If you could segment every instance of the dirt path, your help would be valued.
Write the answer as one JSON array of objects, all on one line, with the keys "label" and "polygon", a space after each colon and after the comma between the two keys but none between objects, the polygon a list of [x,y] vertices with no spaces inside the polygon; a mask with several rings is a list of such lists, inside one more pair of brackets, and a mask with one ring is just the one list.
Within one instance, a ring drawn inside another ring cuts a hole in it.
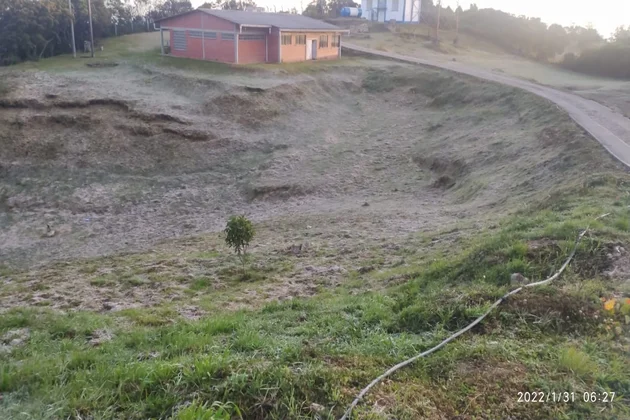
[{"label": "dirt path", "polygon": [[458,62],[441,63],[436,61],[430,60],[371,49],[352,44],[345,43],[343,47],[357,52],[370,54],[402,61],[446,69],[479,78],[523,89],[547,99],[553,102],[563,109],[581,126],[600,142],[611,154],[625,165],[630,167],[630,119],[629,119],[594,101],[572,94],[509,76],[495,73],[466,65]]}]

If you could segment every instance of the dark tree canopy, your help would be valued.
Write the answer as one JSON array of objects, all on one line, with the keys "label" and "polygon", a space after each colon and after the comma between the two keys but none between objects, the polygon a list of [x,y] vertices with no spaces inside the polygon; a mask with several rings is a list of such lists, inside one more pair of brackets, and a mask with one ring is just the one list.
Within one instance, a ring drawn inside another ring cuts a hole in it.
[{"label": "dark tree canopy", "polygon": [[[89,40],[89,24],[87,0],[71,0],[73,13],[69,11],[68,0],[0,0],[0,65],[13,64],[22,61],[72,52],[70,29],[70,23],[74,17],[77,50],[81,50],[84,41]],[[192,9],[191,1],[165,0],[91,0],[94,36],[97,41],[102,38],[134,32],[153,30],[151,22],[158,18],[184,12]]]},{"label": "dark tree canopy", "polygon": [[[573,70],[613,77],[630,77],[630,27],[619,27],[607,43],[594,28],[577,26],[565,27],[555,24],[549,26],[539,19],[513,15],[492,9],[480,9],[472,3],[466,12],[458,8],[460,19],[459,30],[489,41],[512,53],[542,61],[556,61],[564,57],[562,65]],[[68,10],[68,0],[0,0],[0,65],[8,65],[22,61],[71,52],[70,22],[74,19],[77,50],[81,49],[84,41],[89,40],[89,28],[87,4],[86,0],[72,0],[73,14]],[[97,41],[110,36],[153,30],[151,21],[192,10],[190,0],[92,0],[92,8],[94,35]],[[456,13],[449,7],[438,9],[433,0],[422,0],[422,20],[429,25],[435,25],[439,14],[441,30],[453,30],[456,25]],[[353,0],[313,0],[303,11],[304,15],[317,18],[338,17],[343,7],[358,7]],[[257,6],[253,0],[218,0],[204,4],[204,7],[240,10]]]},{"label": "dark tree canopy", "polygon": [[624,43],[630,45],[630,25],[627,27],[621,26],[616,29],[614,34],[613,35],[612,40],[615,42]]},{"label": "dark tree canopy", "polygon": [[187,0],[182,1],[172,0],[167,0],[163,3],[150,12],[150,15],[153,20],[156,20],[165,17],[177,15],[191,10],[193,9],[191,2]]},{"label": "dark tree canopy", "polygon": [[328,16],[329,10],[329,6],[326,0],[315,0],[308,5],[303,11],[303,15],[315,18],[323,18]]},{"label": "dark tree canopy", "polygon": [[227,10],[245,10],[249,8],[256,7],[256,3],[252,0],[242,0],[244,1],[236,0],[227,0],[223,1],[219,0],[215,2],[206,2],[200,7],[205,8],[219,8]]}]

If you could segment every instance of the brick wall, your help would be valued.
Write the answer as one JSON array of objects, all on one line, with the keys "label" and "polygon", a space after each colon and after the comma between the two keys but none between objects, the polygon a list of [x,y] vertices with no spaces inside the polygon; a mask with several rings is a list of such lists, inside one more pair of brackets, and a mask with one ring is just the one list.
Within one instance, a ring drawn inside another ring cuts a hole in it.
[{"label": "brick wall", "polygon": [[[235,52],[234,41],[221,39],[221,34],[217,31],[226,31],[234,34],[235,26],[233,23],[224,20],[201,12],[197,12],[181,16],[168,19],[161,22],[161,27],[182,28],[189,28],[186,31],[186,51],[179,51],[174,49],[174,30],[170,30],[170,35],[171,55],[179,57],[183,57],[197,59],[204,59],[204,48],[205,50],[205,59],[230,63],[235,63]],[[200,31],[202,29],[207,32],[217,32],[217,39],[206,39],[202,41],[202,38],[191,37],[189,31]]]},{"label": "brick wall", "polygon": [[216,40],[204,40],[206,53],[205,58],[207,60],[224,62],[229,63],[234,63],[235,54],[235,50],[234,41],[226,40],[222,40],[219,34]]},{"label": "brick wall", "polygon": [[239,57],[238,62],[239,64],[258,63],[264,63],[266,60],[265,44],[265,40],[251,40],[239,39],[238,53]]},{"label": "brick wall", "polygon": [[[235,53],[234,40],[221,40],[221,34],[217,32],[217,39],[203,39],[190,36],[190,31],[186,30],[186,42],[187,44],[186,51],[179,51],[174,48],[174,30],[170,30],[170,35],[171,55],[178,57],[197,59],[204,59],[212,61],[219,61],[229,63],[234,63]],[[264,41],[263,43],[263,55],[264,53]],[[205,59],[204,56],[204,46],[205,48]],[[205,32],[212,32],[207,30]]]},{"label": "brick wall", "polygon": [[[175,49],[173,29],[170,33],[171,56],[220,61],[230,63],[235,63],[235,52],[234,41],[221,39],[221,31],[234,33],[238,25],[202,12],[195,12],[185,15],[168,19],[161,22],[161,26],[165,27],[185,29],[186,37],[186,51],[179,51]],[[280,31],[275,27],[269,35],[268,29],[244,28],[243,34],[264,33],[267,37],[267,53],[265,49],[265,40],[239,39],[238,54],[238,63],[243,64],[264,62],[267,55],[267,62],[293,62],[306,60],[307,45],[296,45],[296,35],[306,35],[306,41],[308,45],[315,39],[317,48],[316,59],[334,59],[339,57],[339,47],[332,47],[332,40],[339,35],[332,32],[328,33],[314,32],[282,32],[283,34],[293,36],[291,45],[280,45]],[[217,39],[204,39],[190,36],[190,31],[202,31],[217,32]],[[320,48],[319,43],[321,35],[328,35],[328,46]]]}]

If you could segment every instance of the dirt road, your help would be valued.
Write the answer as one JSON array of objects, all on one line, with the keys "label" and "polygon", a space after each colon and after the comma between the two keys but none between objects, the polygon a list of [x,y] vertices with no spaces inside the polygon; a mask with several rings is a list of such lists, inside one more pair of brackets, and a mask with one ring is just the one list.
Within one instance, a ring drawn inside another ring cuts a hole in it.
[{"label": "dirt road", "polygon": [[603,145],[611,154],[625,165],[630,167],[630,119],[629,119],[594,101],[572,94],[506,75],[494,73],[457,62],[440,63],[435,61],[371,49],[352,44],[345,43],[344,47],[353,51],[370,54],[402,61],[446,69],[479,78],[523,89],[550,100],[566,111],[571,117],[575,121]]}]

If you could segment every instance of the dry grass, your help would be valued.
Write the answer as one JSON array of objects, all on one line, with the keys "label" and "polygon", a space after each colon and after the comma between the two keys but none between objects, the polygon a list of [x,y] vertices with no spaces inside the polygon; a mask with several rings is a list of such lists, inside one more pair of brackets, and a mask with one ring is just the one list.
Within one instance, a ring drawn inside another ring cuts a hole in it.
[{"label": "dry grass", "polygon": [[[230,214],[243,211],[258,221],[303,215],[315,224],[332,212],[352,225],[361,224],[361,236],[405,235],[434,223],[450,224],[462,213],[480,222],[515,208],[546,190],[590,171],[616,168],[612,160],[566,118],[559,115],[546,103],[521,92],[436,71],[388,63],[355,61],[352,75],[343,67],[328,67],[326,72],[278,77],[275,70],[254,77],[242,74],[193,77],[189,74],[161,72],[140,73],[125,64],[113,70],[83,70],[75,74],[75,83],[69,87],[63,77],[42,73],[16,77],[18,87],[0,110],[0,119],[7,128],[0,135],[5,146],[0,151],[0,164],[12,168],[3,179],[4,202],[11,216],[0,245],[15,263],[25,264],[69,255],[92,256],[127,249],[143,249],[158,239],[219,229]],[[46,223],[54,227],[55,237],[41,239]],[[89,82],[92,97],[84,98],[82,87]]]}]

